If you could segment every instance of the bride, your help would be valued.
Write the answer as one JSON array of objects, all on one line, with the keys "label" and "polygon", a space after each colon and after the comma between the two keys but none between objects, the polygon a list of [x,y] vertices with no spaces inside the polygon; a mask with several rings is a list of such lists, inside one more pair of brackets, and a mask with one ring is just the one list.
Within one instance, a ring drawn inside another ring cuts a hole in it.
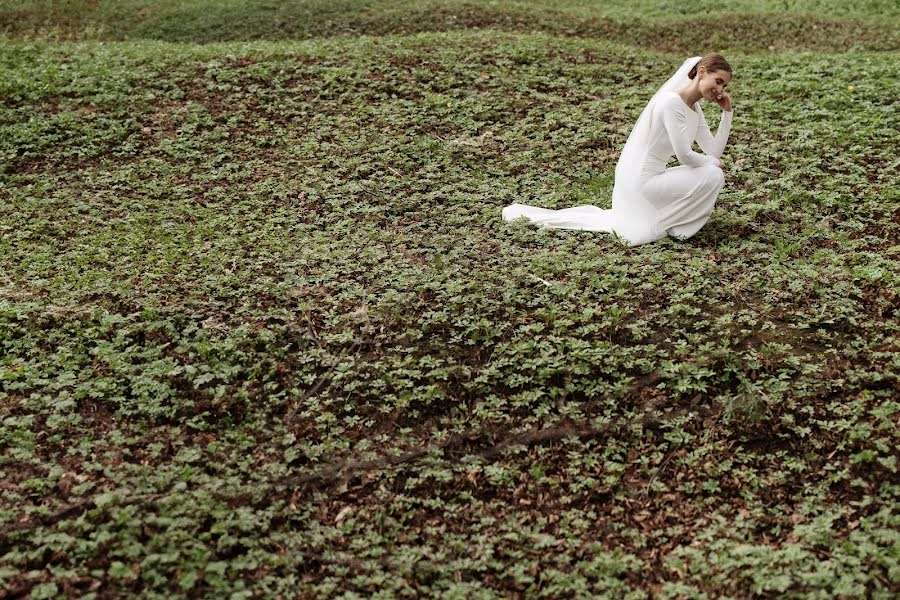
[{"label": "bride", "polygon": [[[644,244],[668,236],[683,239],[693,236],[709,219],[717,197],[724,184],[723,164],[720,158],[727,142],[732,120],[731,99],[725,88],[732,78],[732,69],[725,59],[716,52],[687,59],[670,79],[658,90],[644,109],[630,134],[616,165],[611,210],[588,205],[556,210],[545,209],[516,203],[502,209],[503,220],[510,221],[523,217],[543,227],[611,232],[632,245]],[[723,111],[716,137],[712,136],[699,104],[701,97],[716,102]],[[666,164],[674,153],[681,165],[667,169]],[[692,151],[692,144],[695,139],[705,154]]]}]

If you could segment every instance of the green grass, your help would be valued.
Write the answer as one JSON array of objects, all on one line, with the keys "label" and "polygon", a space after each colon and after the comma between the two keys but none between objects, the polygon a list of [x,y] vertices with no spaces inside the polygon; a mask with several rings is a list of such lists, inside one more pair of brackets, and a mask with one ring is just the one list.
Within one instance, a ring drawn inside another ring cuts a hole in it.
[{"label": "green grass", "polygon": [[850,2],[843,0],[743,0],[726,3],[709,0],[680,1],[506,0],[480,1],[468,0],[98,0],[94,2],[70,0],[20,0],[0,13],[0,31],[12,37],[64,40],[116,40],[147,39],[201,43],[227,41],[305,39],[332,36],[378,35],[483,29],[523,32],[543,31],[558,35],[602,39],[671,52],[697,52],[711,48],[726,51],[782,50],[844,51],[849,50],[897,50],[900,46],[897,32],[900,13],[896,2],[889,0]]},{"label": "green grass", "polygon": [[[667,14],[669,3],[508,2],[230,3],[219,12],[204,2],[0,3],[0,291],[0,584],[8,595],[361,597],[893,597],[899,585],[897,500],[898,52],[894,3],[736,2],[734,12]],[[503,223],[499,209],[513,200],[551,207],[609,203],[614,164],[630,128],[652,91],[707,39],[733,63],[734,126],[726,152],[726,184],[710,222],[692,239],[628,248],[603,235]]]}]

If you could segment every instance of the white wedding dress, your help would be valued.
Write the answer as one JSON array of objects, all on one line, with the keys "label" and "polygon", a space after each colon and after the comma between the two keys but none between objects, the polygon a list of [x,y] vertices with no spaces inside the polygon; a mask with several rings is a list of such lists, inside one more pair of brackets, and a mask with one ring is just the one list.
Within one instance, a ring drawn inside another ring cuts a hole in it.
[{"label": "white wedding dress", "polygon": [[[727,142],[732,120],[732,112],[723,112],[717,134],[713,137],[698,102],[690,108],[675,91],[691,81],[686,75],[701,57],[693,57],[686,60],[672,78],[660,88],[645,108],[632,131],[616,165],[612,210],[586,205],[554,210],[514,203],[502,209],[503,220],[510,221],[523,217],[543,227],[611,232],[633,245],[648,243],[669,235],[681,239],[690,238],[707,222],[724,183],[724,174],[717,164]],[[682,165],[666,169],[666,164],[674,154]],[[705,154],[694,152],[691,145],[695,139]]]}]

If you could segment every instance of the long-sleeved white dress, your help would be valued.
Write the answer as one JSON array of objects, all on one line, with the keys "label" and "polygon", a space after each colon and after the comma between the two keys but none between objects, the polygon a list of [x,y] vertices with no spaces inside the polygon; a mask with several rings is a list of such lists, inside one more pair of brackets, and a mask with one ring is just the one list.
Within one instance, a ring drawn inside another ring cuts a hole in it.
[{"label": "long-sleeved white dress", "polygon": [[[587,205],[557,210],[546,209],[516,203],[503,208],[502,215],[505,221],[511,221],[523,216],[543,227],[612,232],[634,245],[655,241],[668,235],[681,239],[690,238],[708,221],[718,195],[724,184],[724,173],[717,165],[727,142],[733,115],[731,111],[723,112],[717,134],[713,137],[698,102],[690,108],[675,91],[665,93],[654,109],[650,126],[650,143],[641,165],[637,197],[628,198],[628,218],[623,218],[620,206],[609,210]],[[674,153],[681,165],[667,169],[666,165]],[[691,145],[695,139],[705,154],[694,152]]]}]

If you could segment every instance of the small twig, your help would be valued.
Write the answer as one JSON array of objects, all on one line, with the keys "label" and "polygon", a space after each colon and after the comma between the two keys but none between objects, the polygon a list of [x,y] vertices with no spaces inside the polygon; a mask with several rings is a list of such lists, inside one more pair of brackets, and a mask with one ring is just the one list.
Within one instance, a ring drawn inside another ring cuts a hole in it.
[{"label": "small twig", "polygon": [[542,283],[546,286],[551,288],[553,284],[533,274],[529,273],[528,276]]},{"label": "small twig", "polygon": [[[34,520],[23,523],[17,523],[5,526],[0,534],[0,540],[13,533],[32,530],[40,526],[48,526],[53,525],[87,509],[89,505],[94,505],[97,495],[95,495],[61,507],[49,515],[38,517]],[[124,498],[121,502],[117,502],[114,506],[119,507],[152,502],[170,495],[172,493],[158,493],[154,494],[143,494]]]},{"label": "small twig", "polygon": [[649,493],[651,485],[655,481],[656,477],[662,473],[675,454],[674,452],[671,452],[665,459],[660,466],[654,473],[651,477],[646,486],[644,490],[644,496],[646,497]]},{"label": "small twig", "polygon": [[311,387],[306,390],[298,402],[301,406],[286,415],[286,420],[291,420],[295,418],[297,413],[301,410],[303,403],[310,397],[317,393],[334,371],[349,351],[354,351],[360,346],[360,342],[357,341],[349,347],[344,347],[341,351],[338,357],[327,371],[318,378]]}]

